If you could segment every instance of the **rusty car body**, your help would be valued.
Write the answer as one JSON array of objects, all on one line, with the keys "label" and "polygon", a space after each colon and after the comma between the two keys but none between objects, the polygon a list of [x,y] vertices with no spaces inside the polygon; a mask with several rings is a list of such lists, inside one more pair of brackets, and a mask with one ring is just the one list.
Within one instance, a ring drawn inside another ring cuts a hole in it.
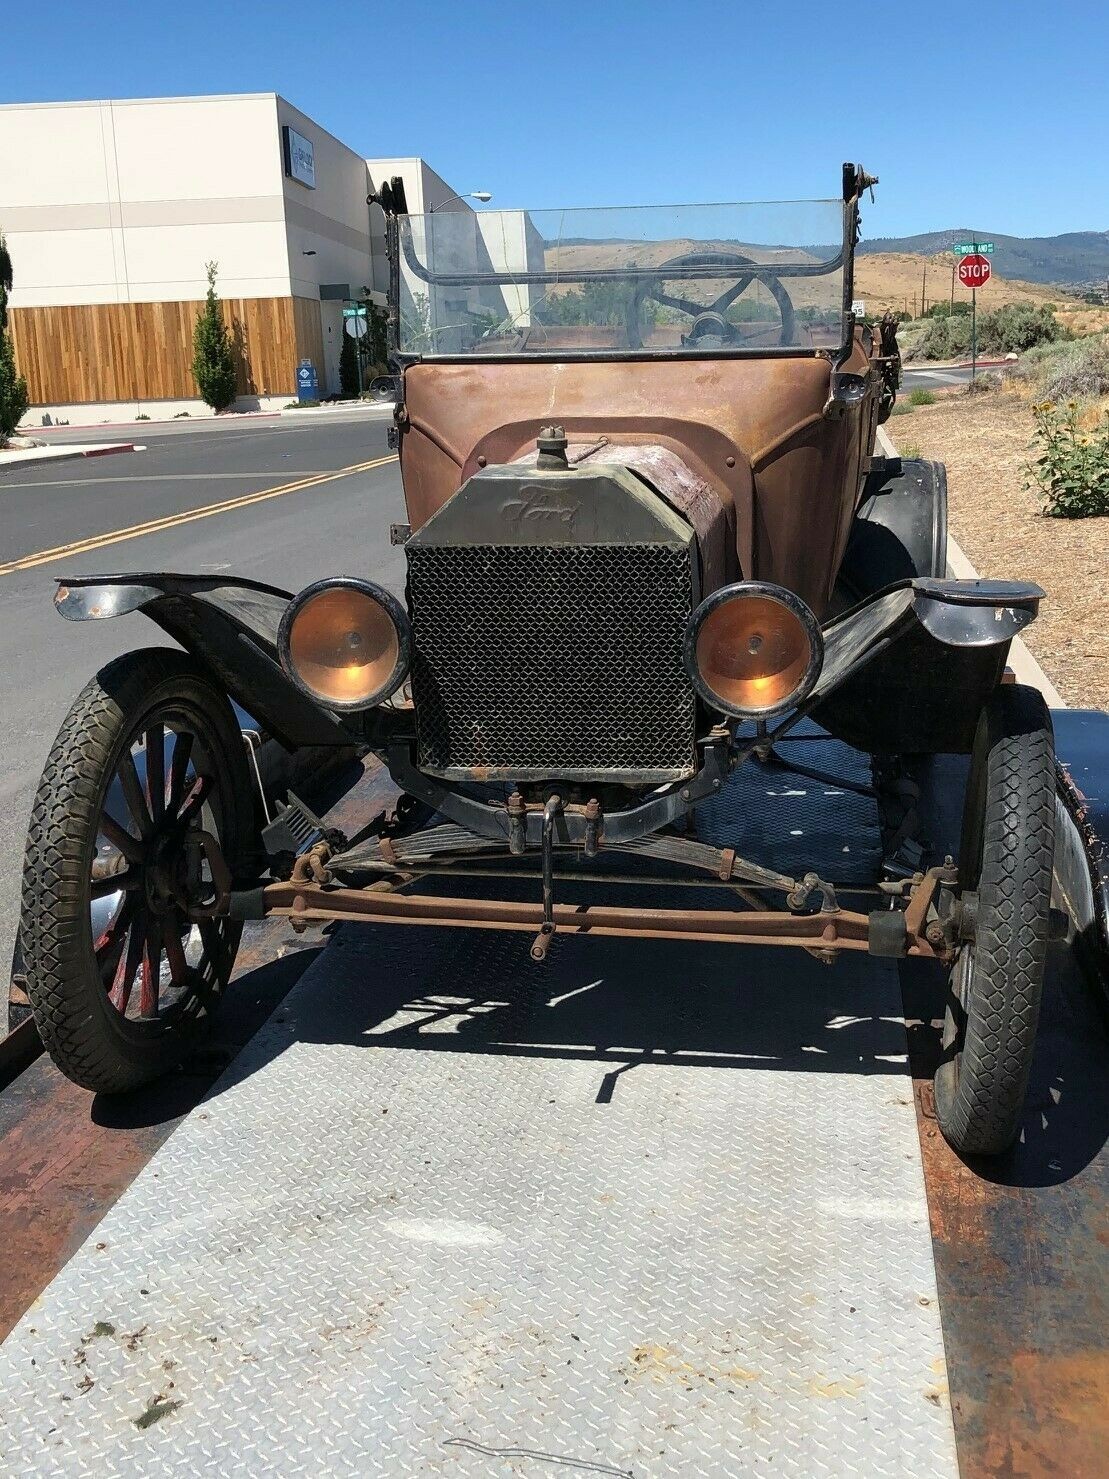
[{"label": "rusty car body", "polygon": [[[848,164],[837,197],[825,202],[629,211],[408,213],[399,179],[380,191],[391,261],[390,332],[399,390],[393,429],[407,503],[405,600],[353,575],[318,582],[296,595],[246,580],[151,573],[65,580],[57,593],[61,615],[80,620],[142,609],[189,654],[172,670],[112,666],[87,690],[48,764],[29,839],[23,931],[29,997],[46,1044],[65,1071],[91,1088],[122,1090],[179,1058],[225,984],[243,919],[280,915],[302,928],[336,919],[522,931],[540,962],[560,931],[798,947],[831,964],[844,951],[939,961],[949,974],[947,1049],[936,1084],[941,1124],[958,1149],[995,1154],[1013,1138],[1027,1077],[1050,914],[1051,725],[1035,696],[1003,685],[1009,643],[1035,617],[1042,592],[1031,584],[947,579],[945,475],[938,464],[875,456],[876,428],[892,409],[900,374],[894,321],[866,322],[854,303],[853,261],[863,193],[877,182]],[[785,735],[804,722],[870,754],[890,844],[866,908],[850,907],[833,880],[698,842],[688,821],[740,765],[772,762]],[[353,838],[332,834],[296,799],[269,821],[243,811],[251,780],[216,696],[229,695],[287,748],[369,746],[389,768],[404,800]],[[964,847],[959,858],[926,859],[895,803],[908,756],[972,755]],[[561,898],[564,879],[588,877],[599,858],[704,881],[712,907],[659,908]],[[531,898],[490,896],[491,877],[531,877]],[[79,949],[56,920],[83,921],[95,919]],[[478,873],[481,894],[437,886]],[[70,760],[80,744],[87,766],[78,786]],[[1004,920],[1014,898],[1028,928]]]}]

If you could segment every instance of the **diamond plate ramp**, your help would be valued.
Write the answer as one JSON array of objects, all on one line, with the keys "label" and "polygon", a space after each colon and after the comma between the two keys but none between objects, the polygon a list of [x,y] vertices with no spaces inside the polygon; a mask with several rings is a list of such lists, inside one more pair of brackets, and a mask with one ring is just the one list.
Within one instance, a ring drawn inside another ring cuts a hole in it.
[{"label": "diamond plate ramp", "polygon": [[[857,957],[828,970],[798,951],[558,937],[546,968],[529,963],[526,938],[467,931],[345,928],[0,1349],[6,1473],[476,1475],[957,1475],[929,1232],[896,974],[886,963]],[[846,831],[810,817],[800,833],[866,851],[876,841],[860,802]],[[768,782],[757,772],[725,802],[750,832]]]}]

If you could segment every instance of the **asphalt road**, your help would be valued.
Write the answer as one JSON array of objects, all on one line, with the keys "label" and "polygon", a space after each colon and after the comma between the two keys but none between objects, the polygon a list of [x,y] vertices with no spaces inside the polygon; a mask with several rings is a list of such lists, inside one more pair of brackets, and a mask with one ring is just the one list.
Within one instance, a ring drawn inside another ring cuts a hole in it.
[{"label": "asphalt road", "polygon": [[964,385],[970,381],[971,371],[969,367],[963,366],[930,368],[914,367],[902,369],[902,390],[906,392],[915,388],[938,389]]},{"label": "asphalt road", "polygon": [[295,418],[208,421],[136,428],[60,429],[49,436],[53,442],[131,440],[145,443],[146,451],[0,470],[0,973],[6,970],[15,936],[22,851],[27,818],[43,762],[68,706],[89,677],[107,661],[129,648],[170,643],[162,632],[139,614],[79,626],[62,622],[51,607],[55,576],[136,570],[228,571],[295,590],[314,579],[337,573],[359,574],[400,590],[403,584],[403,552],[389,546],[389,523],[405,517],[396,461],[349,471],[390,456],[386,443],[387,410],[341,410]]}]

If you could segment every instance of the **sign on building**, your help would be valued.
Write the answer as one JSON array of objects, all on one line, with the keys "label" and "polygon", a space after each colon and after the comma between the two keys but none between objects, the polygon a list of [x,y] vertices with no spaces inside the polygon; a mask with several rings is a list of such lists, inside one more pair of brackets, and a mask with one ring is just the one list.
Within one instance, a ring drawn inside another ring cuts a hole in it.
[{"label": "sign on building", "polygon": [[312,189],[316,186],[314,158],[314,147],[311,141],[286,124],[282,128],[284,168],[286,176]]}]

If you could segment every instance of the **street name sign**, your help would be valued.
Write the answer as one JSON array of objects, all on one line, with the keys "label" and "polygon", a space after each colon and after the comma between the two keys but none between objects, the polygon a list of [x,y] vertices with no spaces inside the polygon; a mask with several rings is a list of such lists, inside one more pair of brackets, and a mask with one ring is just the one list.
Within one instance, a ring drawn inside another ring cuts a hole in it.
[{"label": "street name sign", "polygon": [[977,254],[992,255],[994,251],[994,242],[976,242],[962,242],[953,244],[952,249],[955,253],[962,255]]}]

